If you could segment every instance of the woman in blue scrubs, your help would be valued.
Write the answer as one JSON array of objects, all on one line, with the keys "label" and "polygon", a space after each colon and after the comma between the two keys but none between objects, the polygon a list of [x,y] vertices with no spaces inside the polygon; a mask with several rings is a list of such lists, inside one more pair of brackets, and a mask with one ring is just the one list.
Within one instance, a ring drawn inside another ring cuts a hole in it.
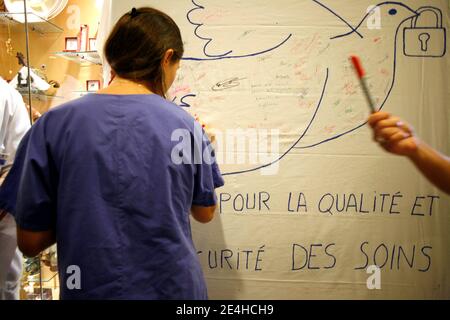
[{"label": "woman in blue scrubs", "polygon": [[[112,68],[114,77],[109,87],[51,110],[37,122],[23,140],[17,154],[16,162],[0,193],[0,207],[13,213],[17,221],[19,247],[27,256],[33,256],[57,242],[61,299],[207,299],[207,292],[204,278],[192,239],[189,214],[204,224],[213,218],[216,202],[215,189],[224,183],[214,158],[210,143],[197,123],[187,112],[165,99],[165,94],[174,80],[183,52],[183,45],[179,29],[170,17],[154,8],[140,8],[124,15],[115,26],[105,45],[105,57]],[[198,162],[198,155],[210,155]]]}]

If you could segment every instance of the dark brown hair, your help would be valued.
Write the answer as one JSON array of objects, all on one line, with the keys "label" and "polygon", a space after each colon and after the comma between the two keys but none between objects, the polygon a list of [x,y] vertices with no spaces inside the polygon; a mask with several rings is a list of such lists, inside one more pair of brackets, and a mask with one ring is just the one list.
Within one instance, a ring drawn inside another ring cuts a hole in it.
[{"label": "dark brown hair", "polygon": [[112,69],[119,77],[137,82],[143,82],[155,93],[165,98],[164,77],[162,66],[162,61],[167,50],[173,49],[174,53],[171,60],[174,63],[182,58],[184,51],[183,44],[180,31],[174,20],[164,13],[156,9],[145,7],[134,9],[121,17],[114,27],[106,42],[104,49],[105,57]]}]

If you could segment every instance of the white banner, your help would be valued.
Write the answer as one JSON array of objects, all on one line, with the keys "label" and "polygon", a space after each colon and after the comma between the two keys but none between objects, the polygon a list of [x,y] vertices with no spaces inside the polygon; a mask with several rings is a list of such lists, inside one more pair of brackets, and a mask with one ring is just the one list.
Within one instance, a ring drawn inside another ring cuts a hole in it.
[{"label": "white banner", "polygon": [[395,114],[412,124],[423,140],[444,153],[449,154],[449,79],[450,69],[448,48],[449,6],[446,0],[418,0],[378,3],[358,0],[335,1],[329,0],[231,1],[203,0],[135,1],[106,1],[107,17],[102,27],[105,34],[119,17],[133,7],[153,6],[171,15],[180,27],[185,43],[185,54],[178,78],[170,92],[171,99],[218,133],[217,155],[227,185],[218,190],[218,217],[209,225],[193,224],[193,233],[212,299],[343,299],[393,299],[450,298],[450,199],[427,182],[407,159],[386,154],[374,143],[365,122],[370,112],[355,74],[348,60],[353,53],[360,56],[367,71],[370,90],[378,107]]}]

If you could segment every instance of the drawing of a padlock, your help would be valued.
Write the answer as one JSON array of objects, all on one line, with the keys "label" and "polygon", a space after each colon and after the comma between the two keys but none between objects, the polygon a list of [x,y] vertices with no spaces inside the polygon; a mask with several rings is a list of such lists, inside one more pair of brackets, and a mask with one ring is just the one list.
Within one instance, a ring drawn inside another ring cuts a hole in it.
[{"label": "drawing of a padlock", "polygon": [[[440,9],[432,7],[422,7],[417,10],[418,16],[414,17],[411,22],[411,28],[404,28],[404,54],[409,57],[443,57],[446,53],[446,44],[447,40],[446,35],[446,30],[443,26],[443,17],[442,12]],[[425,27],[418,27],[418,21],[423,13],[428,11],[436,14],[436,22],[435,26]]]}]

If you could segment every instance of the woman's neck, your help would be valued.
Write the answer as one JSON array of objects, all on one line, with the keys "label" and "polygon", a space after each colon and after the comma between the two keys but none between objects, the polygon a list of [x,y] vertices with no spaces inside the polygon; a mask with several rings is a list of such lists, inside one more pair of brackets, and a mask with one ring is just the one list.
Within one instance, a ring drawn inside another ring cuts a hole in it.
[{"label": "woman's neck", "polygon": [[107,88],[102,89],[97,92],[97,94],[109,94],[124,95],[128,95],[143,94],[141,95],[150,94],[154,93],[144,85],[140,83],[134,82],[130,80],[121,78],[116,76],[111,82]]}]

